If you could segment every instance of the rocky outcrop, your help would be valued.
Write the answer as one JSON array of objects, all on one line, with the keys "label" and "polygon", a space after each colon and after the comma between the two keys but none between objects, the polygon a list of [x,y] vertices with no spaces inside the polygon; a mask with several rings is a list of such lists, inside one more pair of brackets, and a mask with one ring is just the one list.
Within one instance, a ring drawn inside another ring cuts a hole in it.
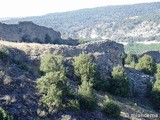
[{"label": "rocky outcrop", "polygon": [[[28,61],[28,63],[36,63],[37,68],[39,66],[38,64],[42,56],[49,50],[53,53],[60,55],[63,55],[68,62],[70,62],[66,64],[72,64],[70,63],[73,58],[73,57],[77,56],[81,53],[85,53],[90,55],[92,57],[92,61],[96,64],[97,67],[100,71],[103,77],[105,77],[109,76],[113,66],[117,66],[118,64],[122,66],[122,62],[121,55],[124,54],[123,44],[119,44],[113,41],[107,40],[102,40],[104,41],[91,42],[75,46],[62,45],[58,45],[46,44],[45,45],[37,44],[17,43],[13,43],[11,44],[4,42],[3,42],[6,46],[13,47],[17,48],[21,50],[28,56],[32,59],[26,60],[23,61]],[[19,55],[19,52],[13,52],[13,57],[16,56],[21,56],[23,55]],[[23,57],[26,58],[28,57]]]},{"label": "rocky outcrop", "polygon": [[153,83],[155,82],[155,78],[149,75],[144,74],[142,71],[139,71],[132,68],[125,68],[129,81],[130,80],[131,96],[138,98],[144,98],[148,97],[150,92],[152,88]]},{"label": "rocky outcrop", "polygon": [[125,53],[124,52],[123,45],[117,43],[109,40],[103,40],[105,41],[101,41],[86,43],[81,45],[75,46],[61,46],[49,48],[51,49],[49,50],[56,54],[60,54],[64,56],[65,56],[66,59],[71,59],[76,56],[77,56],[81,53],[85,53],[90,55],[92,58],[92,60],[96,65],[102,75],[102,77],[106,77],[110,75],[110,71],[112,70],[113,66],[122,65],[122,62],[121,55]]},{"label": "rocky outcrop", "polygon": [[60,32],[57,32],[52,29],[53,28],[48,28],[41,26],[39,26],[35,24],[32,22],[19,22],[19,24],[4,24],[0,23],[0,38],[1,40],[5,40],[15,42],[33,42],[46,43],[46,42],[50,43],[54,43],[58,40],[61,39],[61,35]]},{"label": "rocky outcrop", "polygon": [[[80,45],[76,46],[60,45],[42,44],[28,43],[13,43],[4,41],[0,41],[0,48],[8,50],[10,54],[8,60],[4,61],[0,59],[0,105],[11,114],[14,115],[16,120],[32,120],[37,118],[38,102],[39,96],[35,90],[36,86],[35,80],[39,77],[35,72],[39,69],[35,69],[39,67],[39,62],[43,55],[49,50],[53,53],[63,55],[65,59],[66,63],[66,68],[70,74],[74,72],[71,66],[71,60],[76,56],[83,52],[92,56],[92,60],[96,63],[97,68],[101,71],[101,76],[107,77],[109,74],[113,66],[117,66],[118,64],[122,65],[122,61],[120,56],[124,53],[123,45],[117,43],[112,41],[107,40],[105,41],[93,42]],[[98,119],[96,113],[92,114],[93,119]],[[84,117],[86,113],[79,117],[85,118]],[[102,112],[98,112],[99,115]],[[87,116],[90,116],[88,112]]]},{"label": "rocky outcrop", "polygon": [[[0,59],[0,106],[10,113],[10,114],[14,115],[16,120],[28,120],[41,119],[37,116],[41,114],[41,115],[46,114],[45,110],[40,112],[38,108],[39,104],[40,95],[36,92],[36,81],[39,76],[37,72],[39,67],[39,63],[44,54],[49,50],[53,53],[64,56],[65,60],[65,65],[68,75],[68,80],[73,88],[74,86],[79,87],[75,83],[74,79],[69,79],[74,77],[73,74],[73,67],[71,63],[72,59],[77,56],[81,53],[85,53],[91,56],[93,61],[100,72],[102,77],[106,78],[110,77],[110,73],[113,67],[118,65],[118,64],[122,66],[122,61],[121,56],[124,52],[123,45],[117,43],[109,40],[103,40],[105,41],[100,41],[87,43],[75,46],[61,45],[44,44],[28,43],[16,43],[12,42],[0,41],[0,49],[4,49],[9,52],[9,56],[8,60],[4,60],[4,61]],[[142,98],[147,96],[148,92],[151,88],[152,82],[154,82],[154,78],[148,75],[146,75],[142,72],[129,68],[125,68],[128,77],[130,81],[131,89],[131,96]],[[98,108],[95,112],[78,111],[77,113],[74,111],[70,113],[64,110],[58,113],[53,116],[49,116],[45,119],[51,119],[55,120],[60,119],[60,116],[64,114],[70,114],[77,119],[89,119],[87,118],[94,119],[105,120],[108,118],[103,118],[103,114]]]}]

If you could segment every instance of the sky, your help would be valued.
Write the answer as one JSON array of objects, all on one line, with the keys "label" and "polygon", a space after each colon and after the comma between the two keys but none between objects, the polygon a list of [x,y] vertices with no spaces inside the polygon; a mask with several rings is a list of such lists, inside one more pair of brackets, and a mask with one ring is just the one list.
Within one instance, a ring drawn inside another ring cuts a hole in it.
[{"label": "sky", "polygon": [[0,18],[20,17],[33,16],[37,16],[47,14],[47,13],[62,12],[76,10],[86,8],[100,7],[101,6],[114,5],[133,4],[137,3],[156,2],[160,2],[160,0],[0,0]]}]

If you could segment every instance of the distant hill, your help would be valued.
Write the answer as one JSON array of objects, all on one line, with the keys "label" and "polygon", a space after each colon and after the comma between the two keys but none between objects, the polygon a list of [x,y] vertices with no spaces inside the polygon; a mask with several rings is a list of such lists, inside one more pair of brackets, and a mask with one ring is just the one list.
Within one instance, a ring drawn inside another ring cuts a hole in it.
[{"label": "distant hill", "polygon": [[32,42],[36,43],[40,43],[49,44],[47,43],[54,44],[60,44],[73,45],[77,45],[78,43],[78,41],[70,38],[66,39],[62,39],[61,36],[60,32],[56,31],[55,32],[52,28],[48,28],[44,26],[41,26],[37,25],[30,21],[22,21],[24,22],[20,22],[17,24],[10,24],[0,23],[0,40],[10,41],[13,42],[23,42],[32,43]]},{"label": "distant hill", "polygon": [[61,39],[61,35],[60,33],[53,30],[53,29],[42,26],[37,25],[32,22],[20,22],[17,24],[10,24],[12,25],[4,24],[0,23],[0,38],[1,40],[5,40],[15,42],[30,42],[47,43],[54,43],[59,40]]},{"label": "distant hill", "polygon": [[78,10],[69,12],[57,13],[53,13],[42,16],[32,17],[21,18],[17,18],[6,20],[1,20],[1,22],[10,23],[16,23],[19,21],[32,21],[37,24],[40,25],[53,28],[55,30],[60,31],[63,37],[65,37],[78,38],[83,40],[102,39],[109,39],[117,41],[134,41],[155,40],[160,40],[160,2],[156,2],[152,3],[147,3],[130,5],[126,5],[110,6]]}]

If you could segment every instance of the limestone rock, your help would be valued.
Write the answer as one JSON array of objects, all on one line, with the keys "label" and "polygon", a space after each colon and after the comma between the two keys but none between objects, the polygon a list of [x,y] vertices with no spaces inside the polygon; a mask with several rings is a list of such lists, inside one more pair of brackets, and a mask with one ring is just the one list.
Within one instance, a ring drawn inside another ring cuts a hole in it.
[{"label": "limestone rock", "polygon": [[57,32],[52,29],[53,28],[48,28],[41,26],[39,26],[35,24],[32,22],[19,22],[19,24],[4,24],[0,23],[0,38],[1,40],[5,40],[15,42],[36,42],[45,43],[46,36],[47,36],[49,40],[50,39],[52,43],[56,42],[57,40],[61,39],[61,35],[60,32]]}]

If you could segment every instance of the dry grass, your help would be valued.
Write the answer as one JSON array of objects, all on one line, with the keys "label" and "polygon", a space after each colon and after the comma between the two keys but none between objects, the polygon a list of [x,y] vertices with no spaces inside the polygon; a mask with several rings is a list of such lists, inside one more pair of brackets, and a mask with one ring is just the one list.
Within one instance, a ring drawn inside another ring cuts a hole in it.
[{"label": "dry grass", "polygon": [[[159,120],[160,116],[160,113],[159,113],[155,111],[151,108],[148,106],[146,105],[150,103],[148,103],[141,104],[135,100],[127,98],[124,98],[113,96],[107,93],[104,94],[103,92],[98,92],[97,95],[98,98],[100,103],[99,102],[99,106],[101,106],[104,100],[109,99],[107,100],[112,101],[119,105],[122,111],[121,112],[121,116],[120,114],[121,118],[123,118],[129,120]],[[146,115],[150,115],[149,117],[145,117]],[[141,114],[141,118],[140,116]],[[155,114],[155,118],[154,116]]]},{"label": "dry grass", "polygon": [[15,48],[23,51],[28,55],[35,56],[36,55],[40,55],[47,51],[48,50],[53,47],[55,47],[58,45],[45,44],[31,43],[19,43],[4,41],[0,41],[0,47],[3,46],[4,47]]}]

